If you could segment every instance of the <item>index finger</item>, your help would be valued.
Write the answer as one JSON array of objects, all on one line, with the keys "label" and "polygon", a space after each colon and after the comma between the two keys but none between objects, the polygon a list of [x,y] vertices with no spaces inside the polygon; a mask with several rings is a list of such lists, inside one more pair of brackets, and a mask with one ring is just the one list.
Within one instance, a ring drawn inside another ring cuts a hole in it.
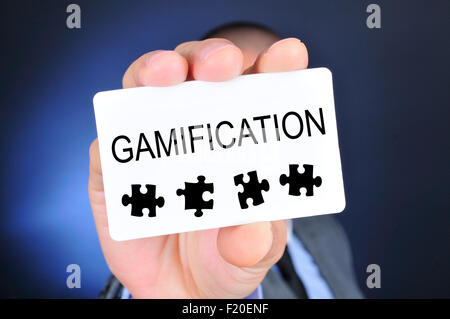
[{"label": "index finger", "polygon": [[188,64],[185,58],[175,51],[165,50],[157,50],[145,54],[140,57],[131,64],[126,71],[122,79],[123,88],[128,88],[142,86],[168,86],[180,83],[186,80],[188,69]]}]

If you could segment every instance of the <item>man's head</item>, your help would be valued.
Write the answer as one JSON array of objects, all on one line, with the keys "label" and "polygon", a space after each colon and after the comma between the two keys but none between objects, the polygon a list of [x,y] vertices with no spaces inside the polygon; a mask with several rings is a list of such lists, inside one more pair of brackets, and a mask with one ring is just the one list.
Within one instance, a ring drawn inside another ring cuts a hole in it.
[{"label": "man's head", "polygon": [[[202,39],[221,38],[231,41],[235,45],[240,48],[244,56],[243,69],[246,70],[252,66],[260,55],[269,50],[274,43],[280,41],[281,37],[274,31],[263,25],[247,22],[233,22],[215,28],[207,33]],[[300,49],[306,51],[300,53],[299,56],[307,58],[302,61],[299,61],[302,67],[300,68],[306,68],[308,62],[306,48],[301,42]],[[289,46],[288,42],[292,42],[293,54],[298,54],[299,44],[297,39],[291,38],[287,38],[286,45]]]},{"label": "man's head", "polygon": [[235,22],[220,26],[212,30],[205,35],[203,39],[214,38],[223,38],[232,42],[244,52],[244,69],[246,69],[253,64],[259,54],[265,51],[274,43],[280,40],[280,37],[276,33],[265,26],[253,23],[241,22]]}]

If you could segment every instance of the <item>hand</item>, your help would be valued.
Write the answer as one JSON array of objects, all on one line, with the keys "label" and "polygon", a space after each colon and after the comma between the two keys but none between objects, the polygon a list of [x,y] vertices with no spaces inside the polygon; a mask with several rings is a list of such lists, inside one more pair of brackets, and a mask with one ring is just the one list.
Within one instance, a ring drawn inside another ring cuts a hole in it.
[{"label": "hand", "polygon": [[[264,278],[268,270],[282,256],[286,243],[286,227],[284,221],[266,222],[148,238],[119,242],[113,241],[109,235],[98,143],[96,138],[90,148],[89,197],[101,246],[110,270],[129,291],[134,298],[244,298],[254,291]],[[218,38],[183,43],[173,51],[156,50],[143,55],[130,65],[123,78],[123,88],[142,86],[165,86],[174,85],[187,80],[222,81],[229,80],[244,73],[257,73],[287,71],[307,68],[308,56],[305,45],[295,38],[284,39],[275,43],[263,53],[249,50],[242,50],[228,40]]]}]

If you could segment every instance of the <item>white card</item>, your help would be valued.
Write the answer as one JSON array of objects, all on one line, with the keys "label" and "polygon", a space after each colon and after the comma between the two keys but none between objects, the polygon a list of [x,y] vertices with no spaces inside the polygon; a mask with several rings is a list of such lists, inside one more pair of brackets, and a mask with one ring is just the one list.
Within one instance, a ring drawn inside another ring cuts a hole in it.
[{"label": "white card", "polygon": [[192,81],[169,87],[143,87],[102,92],[95,94],[94,101],[110,235],[115,240],[125,240],[257,222],[277,220],[340,212],[345,208],[345,200],[335,115],[331,72],[326,67],[306,70],[281,73],[247,75],[225,82],[212,82]]}]

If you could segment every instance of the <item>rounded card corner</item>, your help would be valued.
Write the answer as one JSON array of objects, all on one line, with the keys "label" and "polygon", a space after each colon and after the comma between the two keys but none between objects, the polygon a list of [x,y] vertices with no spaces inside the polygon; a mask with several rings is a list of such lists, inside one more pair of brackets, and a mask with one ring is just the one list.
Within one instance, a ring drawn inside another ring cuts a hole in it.
[{"label": "rounded card corner", "polygon": [[332,78],[332,73],[330,69],[326,67],[321,67],[318,69],[323,70],[321,71],[329,77]]},{"label": "rounded card corner", "polygon": [[337,209],[337,213],[340,213],[344,211],[346,207],[346,201],[345,196],[340,202]]},{"label": "rounded card corner", "polygon": [[121,242],[126,240],[128,239],[124,238],[117,233],[110,227],[109,232],[111,239],[112,239],[117,242]]},{"label": "rounded card corner", "polygon": [[93,97],[93,102],[94,108],[96,104],[98,104],[99,99],[101,99],[103,94],[103,92],[97,92]]}]

